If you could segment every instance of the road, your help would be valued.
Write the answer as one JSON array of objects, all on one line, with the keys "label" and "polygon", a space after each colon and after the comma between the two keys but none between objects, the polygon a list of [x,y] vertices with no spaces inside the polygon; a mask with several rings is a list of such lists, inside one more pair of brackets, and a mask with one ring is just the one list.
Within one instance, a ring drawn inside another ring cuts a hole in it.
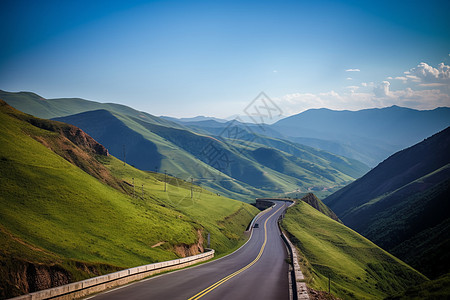
[{"label": "road", "polygon": [[275,201],[275,206],[256,220],[260,228],[254,228],[250,239],[245,245],[235,252],[223,258],[194,267],[165,274],[148,279],[123,287],[102,293],[90,298],[98,300],[107,299],[193,299],[289,299],[288,272],[288,265],[285,260],[288,256],[277,225],[277,219],[288,205],[281,201]]}]

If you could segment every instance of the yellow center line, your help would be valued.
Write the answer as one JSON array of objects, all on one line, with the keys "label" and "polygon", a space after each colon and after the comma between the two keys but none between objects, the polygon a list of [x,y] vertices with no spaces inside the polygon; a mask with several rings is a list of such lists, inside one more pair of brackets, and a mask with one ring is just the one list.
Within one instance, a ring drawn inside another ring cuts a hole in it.
[{"label": "yellow center line", "polygon": [[267,241],[267,223],[270,218],[277,213],[280,209],[284,207],[285,206],[281,206],[281,207],[267,218],[264,224],[264,241],[259,252],[257,256],[254,260],[244,267],[220,280],[203,290],[190,298],[187,300],[194,300],[199,299],[218,287],[222,284],[246,270],[256,263],[260,258],[262,255],[266,245]]}]

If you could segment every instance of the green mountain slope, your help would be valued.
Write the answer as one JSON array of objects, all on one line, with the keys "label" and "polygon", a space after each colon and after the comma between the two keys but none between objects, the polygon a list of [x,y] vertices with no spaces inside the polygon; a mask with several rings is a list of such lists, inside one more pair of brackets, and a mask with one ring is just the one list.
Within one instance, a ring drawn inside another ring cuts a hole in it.
[{"label": "green mountain slope", "polygon": [[300,200],[307,203],[308,204],[320,212],[327,216],[336,221],[341,222],[335,213],[319,199],[312,193],[308,193],[307,195],[303,196]]},{"label": "green mountain slope", "polygon": [[[220,255],[230,251],[242,242],[241,235],[256,212],[256,208],[241,202],[218,196],[214,193],[174,178],[138,170],[107,154],[106,149],[76,127],[58,122],[39,119],[19,112],[0,101],[0,297],[4,298],[85,278],[120,269],[197,253],[206,246],[205,237],[207,232],[211,233],[211,245]],[[42,278],[35,274],[44,274]]]},{"label": "green mountain slope", "polygon": [[255,132],[246,125],[238,122],[227,122],[219,135],[212,135],[207,132],[189,130],[187,127],[116,104],[105,104],[79,99],[60,99],[46,100],[30,93],[13,93],[1,92],[3,96],[15,106],[28,108],[27,112],[44,116],[55,115],[64,115],[70,112],[87,111],[54,119],[78,126],[108,148],[110,153],[125,160],[139,169],[155,171],[164,171],[186,180],[193,177],[196,183],[215,190],[221,194],[248,202],[252,201],[256,197],[264,197],[296,191],[322,190],[321,196],[325,196],[363,175],[369,168],[360,162],[283,140],[262,135]]},{"label": "green mountain slope", "polygon": [[299,201],[292,207],[288,209],[281,225],[288,233],[292,241],[298,248],[301,254],[300,263],[303,272],[306,278],[307,285],[311,288],[324,291],[328,291],[328,276],[331,280],[331,293],[343,299],[384,299],[387,295],[392,295],[405,290],[409,287],[427,280],[424,276],[349,228],[325,215],[303,201]]},{"label": "green mountain slope", "polygon": [[324,202],[333,209],[345,224],[356,230],[379,245],[406,261],[429,277],[433,278],[446,273],[450,270],[450,264],[449,215],[450,205],[448,201],[450,194],[450,127],[418,144],[395,154],[363,177],[325,199]]},{"label": "green mountain slope", "polygon": [[416,286],[414,286],[403,292],[391,297],[386,298],[386,300],[418,300],[431,299],[429,300],[438,299],[448,299],[450,294],[450,273],[448,273],[434,280],[424,282]]},{"label": "green mountain slope", "polygon": [[[255,196],[265,196],[271,193],[282,193],[300,188],[306,190],[310,187],[320,186],[324,187],[337,186],[342,186],[355,179],[356,175],[361,175],[368,169],[363,164],[312,149],[305,149],[288,142],[259,136],[253,140],[246,136],[241,136],[240,139],[224,136],[210,136],[183,129],[163,126],[146,122],[129,116],[120,115],[116,113],[112,114],[111,124],[116,124],[118,118],[127,131],[132,130],[139,134],[142,141],[138,144],[133,145],[127,141],[132,134],[121,135],[121,129],[108,130],[116,126],[106,124],[105,111],[94,111],[55,119],[79,126],[110,149],[112,154],[121,155],[123,145],[136,153],[149,156],[141,162],[136,160],[137,156],[128,156],[127,161],[142,169],[146,166],[154,170],[163,168],[176,175],[189,174],[206,185],[228,195],[247,201]],[[145,148],[139,146],[147,140],[156,145],[157,155],[148,155]],[[211,167],[216,169],[212,172],[208,171]],[[287,153],[282,148],[292,153]],[[104,135],[98,133],[104,131]]]},{"label": "green mountain slope", "polygon": [[113,103],[101,103],[78,98],[68,98],[46,99],[32,92],[20,92],[14,93],[0,90],[0,99],[5,101],[10,105],[19,110],[37,117],[48,119],[70,115],[88,111],[103,109],[118,113],[135,117],[146,121],[147,122],[182,128],[178,123],[174,122],[154,116],[145,112],[139,111],[124,105]]}]

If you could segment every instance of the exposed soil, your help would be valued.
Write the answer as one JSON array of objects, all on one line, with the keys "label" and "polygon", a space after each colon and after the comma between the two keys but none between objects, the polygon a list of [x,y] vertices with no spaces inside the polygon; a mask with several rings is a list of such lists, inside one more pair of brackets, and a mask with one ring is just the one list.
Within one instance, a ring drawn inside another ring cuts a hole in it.
[{"label": "exposed soil", "polygon": [[198,242],[194,244],[189,245],[183,244],[175,245],[174,248],[175,253],[181,257],[185,257],[199,254],[204,252],[204,248],[203,245],[204,239],[202,233],[203,232],[199,229],[197,232]]},{"label": "exposed soil", "polygon": [[319,291],[312,289],[308,287],[308,293],[311,300],[341,300],[341,299],[336,297],[333,295],[323,291]]},{"label": "exposed soil", "polygon": [[7,277],[2,276],[2,280],[3,282],[0,287],[0,299],[16,296],[66,284],[67,284],[71,281],[71,277],[69,273],[61,267],[57,265],[50,266],[38,264],[17,260],[11,260],[8,262],[3,261],[2,271],[6,271]]}]

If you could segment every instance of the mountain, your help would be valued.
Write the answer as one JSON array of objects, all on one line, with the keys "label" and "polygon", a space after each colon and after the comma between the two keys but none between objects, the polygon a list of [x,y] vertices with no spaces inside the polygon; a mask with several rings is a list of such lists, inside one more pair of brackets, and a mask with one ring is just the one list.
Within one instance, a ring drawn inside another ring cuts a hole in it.
[{"label": "mountain", "polygon": [[340,222],[340,221],[336,214],[319,199],[312,193],[308,193],[300,199],[301,201],[305,202],[320,212],[334,220]]},{"label": "mountain", "polygon": [[296,115],[284,118],[270,127],[282,134],[286,139],[316,147],[341,155],[359,160],[372,167],[396,152],[419,142],[425,138],[445,128],[450,126],[450,108],[446,107],[437,108],[433,110],[422,111],[395,106],[378,109],[367,109],[356,111],[335,111],[327,109],[311,109]]},{"label": "mountain", "polygon": [[345,224],[354,229],[432,278],[445,274],[450,271],[450,217],[448,213],[450,209],[450,139],[450,126],[442,131],[411,147],[394,154],[364,176],[328,197],[324,201],[339,217]]},{"label": "mountain", "polygon": [[193,184],[163,174],[138,170],[112,156],[105,147],[77,127],[59,122],[41,119],[20,112],[0,100],[0,298],[7,298],[92,277],[135,266],[182,257],[200,252],[206,247],[206,233],[212,234],[211,245],[219,254],[228,253],[243,243],[242,233],[257,212],[253,206],[227,198]]},{"label": "mountain", "polygon": [[342,224],[330,218],[317,210],[304,201],[297,201],[295,205],[288,209],[282,222],[282,226],[299,251],[299,265],[305,277],[305,281],[310,289],[311,295],[323,294],[323,297],[313,299],[332,299],[327,293],[330,279],[331,294],[340,299],[383,299],[388,296],[403,292],[423,282],[428,281],[426,277],[403,262],[385,251],[364,237]]},{"label": "mountain", "polygon": [[[321,189],[324,196],[356,179],[368,171],[368,167],[360,162],[291,142],[261,134],[265,129],[256,132],[246,124],[238,122],[219,123],[213,120],[201,121],[218,125],[215,131],[194,128],[169,121],[122,106],[100,103],[78,99],[65,99],[43,100],[34,94],[26,93],[11,93],[3,92],[6,101],[10,101],[19,107],[46,107],[46,116],[76,111],[80,111],[80,107],[91,110],[54,119],[79,127],[108,148],[112,155],[122,158],[139,169],[153,171],[164,171],[186,180],[193,180],[198,184],[213,189],[221,194],[237,199],[250,202],[256,197],[272,196],[274,193],[281,194],[292,191],[306,192],[312,189]],[[26,112],[33,114],[32,108]],[[36,109],[38,113],[42,110]]]},{"label": "mountain", "polygon": [[139,111],[124,105],[113,103],[101,103],[78,98],[46,99],[32,92],[20,92],[14,93],[0,90],[0,98],[13,107],[21,111],[35,116],[41,118],[49,119],[66,116],[83,112],[102,109],[134,117],[152,123],[179,128],[183,127],[177,123],[166,120],[152,115],[145,112]]},{"label": "mountain", "polygon": [[199,116],[188,118],[177,118],[166,116],[161,116],[159,117],[170,121],[182,123],[200,122],[207,121],[216,121],[214,122],[224,123],[228,121],[228,120],[217,118],[213,117]]}]

